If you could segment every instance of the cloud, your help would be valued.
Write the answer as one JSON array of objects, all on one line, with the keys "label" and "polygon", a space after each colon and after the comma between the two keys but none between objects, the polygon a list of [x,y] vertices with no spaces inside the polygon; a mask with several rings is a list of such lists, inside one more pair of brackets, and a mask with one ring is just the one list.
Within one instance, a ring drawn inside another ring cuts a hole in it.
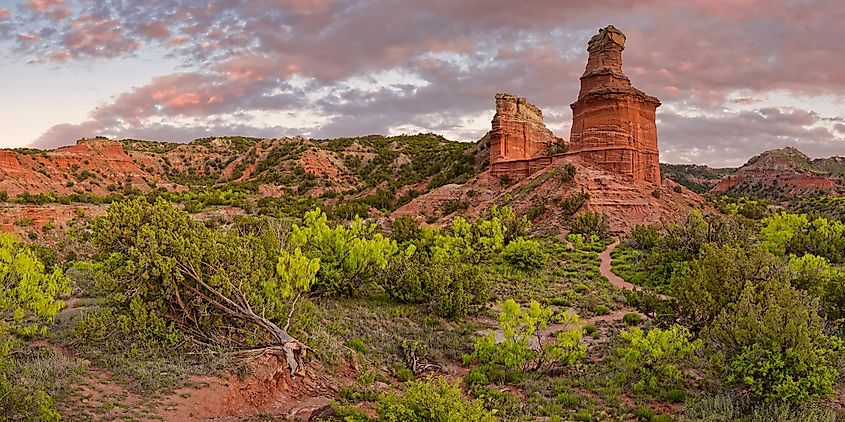
[{"label": "cloud", "polygon": [[55,22],[60,21],[70,16],[72,13],[63,0],[27,0],[24,6],[34,12],[41,14],[50,20]]},{"label": "cloud", "polygon": [[[130,134],[206,135],[208,128],[178,126],[212,121],[222,116],[288,114],[317,116],[312,122],[297,128],[320,137],[395,131],[410,128],[437,130],[468,141],[481,137],[490,125],[478,116],[493,112],[493,93],[505,91],[525,96],[543,108],[551,126],[566,128],[571,117],[568,106],[577,97],[578,79],[584,68],[586,40],[599,28],[611,22],[628,34],[624,69],[637,87],[662,99],[660,136],[667,160],[702,159],[716,164],[732,154],[752,154],[780,139],[807,139],[808,148],[821,152],[839,148],[838,127],[821,125],[810,110],[788,110],[766,102],[767,94],[779,90],[794,96],[830,95],[837,104],[845,103],[845,25],[845,10],[838,0],[817,0],[812,6],[788,0],[692,0],[685,2],[607,0],[583,1],[540,0],[518,5],[508,0],[375,0],[271,0],[264,2],[226,0],[198,3],[189,0],[130,2],[78,2],[71,9],[61,1],[28,1],[31,18],[15,20],[15,33],[38,35],[39,39],[14,41],[21,57],[38,62],[96,62],[158,51],[181,60],[184,71],[153,78],[148,84],[125,91],[90,113],[91,123],[53,126],[36,143],[47,147],[72,142],[75,136],[93,130]],[[233,122],[214,123],[213,128],[241,128],[257,133],[286,133],[273,118],[256,118],[246,125]],[[62,9],[68,15],[55,21],[59,14],[45,14]]]},{"label": "cloud", "polygon": [[788,108],[762,108],[740,112],[726,112],[708,116],[686,116],[675,113],[659,113],[658,130],[663,161],[677,163],[715,163],[719,165],[738,166],[743,164],[748,158],[765,150],[793,146],[812,156],[824,156],[841,155],[845,148],[845,133],[836,128],[830,129],[824,125],[825,119],[811,111]]}]

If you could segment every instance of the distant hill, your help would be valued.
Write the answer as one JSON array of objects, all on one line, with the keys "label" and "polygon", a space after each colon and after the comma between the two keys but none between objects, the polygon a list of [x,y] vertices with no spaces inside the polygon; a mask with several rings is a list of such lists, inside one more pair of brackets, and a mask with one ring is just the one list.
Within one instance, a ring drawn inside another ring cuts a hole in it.
[{"label": "distant hill", "polygon": [[725,194],[733,196],[752,196],[769,200],[775,203],[788,204],[806,198],[821,196],[837,196],[845,193],[845,158],[839,157],[812,159],[797,149],[790,147],[771,150],[754,157],[734,172],[724,177],[710,192],[718,195]]},{"label": "distant hill", "polygon": [[736,171],[736,168],[713,168],[705,165],[689,164],[671,164],[661,163],[661,173],[664,178],[672,180],[698,193],[703,193],[708,191],[714,187],[726,176]]},{"label": "distant hill", "polygon": [[124,192],[182,191],[198,188],[235,186],[273,196],[295,194],[312,196],[362,193],[378,186],[392,191],[408,186],[423,191],[449,183],[462,181],[482,170],[483,163],[476,161],[475,144],[450,141],[434,133],[388,137],[377,135],[350,138],[324,139],[289,138],[267,139],[240,137],[223,137],[199,139],[186,144],[137,140],[112,140],[101,138],[82,140],[75,145],[51,150],[20,149],[16,150],[0,150],[0,190],[10,198],[41,193],[78,198],[86,196],[105,196]]}]

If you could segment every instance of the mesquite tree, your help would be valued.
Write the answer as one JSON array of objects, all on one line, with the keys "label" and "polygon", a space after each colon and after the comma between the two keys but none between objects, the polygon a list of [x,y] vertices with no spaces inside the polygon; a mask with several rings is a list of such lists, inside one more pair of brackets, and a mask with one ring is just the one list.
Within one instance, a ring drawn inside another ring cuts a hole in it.
[{"label": "mesquite tree", "polygon": [[283,353],[293,376],[299,371],[307,348],[277,323],[290,318],[298,295],[309,290],[319,268],[319,260],[304,257],[299,250],[289,251],[284,248],[278,235],[271,232],[253,235],[223,230],[212,230],[164,200],[158,200],[154,204],[141,200],[113,204],[106,215],[97,219],[94,224],[94,239],[105,263],[106,284],[117,304],[128,304],[134,298],[140,298],[144,306],[170,319],[194,341],[203,345],[242,350],[266,345],[268,350]]},{"label": "mesquite tree", "polygon": [[0,420],[29,420],[31,415],[37,414],[41,420],[59,420],[60,416],[53,407],[51,398],[42,390],[35,390],[22,383],[13,369],[14,363],[13,350],[20,340],[46,332],[46,327],[64,306],[59,296],[70,292],[70,286],[67,279],[59,269],[47,271],[32,249],[21,243],[13,235],[0,233]]}]

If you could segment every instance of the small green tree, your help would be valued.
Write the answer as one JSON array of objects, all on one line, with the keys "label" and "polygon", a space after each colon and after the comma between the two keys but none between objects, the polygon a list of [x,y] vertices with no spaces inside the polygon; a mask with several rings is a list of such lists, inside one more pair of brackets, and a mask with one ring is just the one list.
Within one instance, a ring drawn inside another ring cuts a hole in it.
[{"label": "small green tree", "polygon": [[494,204],[490,210],[490,221],[496,223],[501,224],[504,228],[504,243],[506,244],[520,237],[525,237],[532,224],[526,215],[518,216],[510,206],[506,206],[500,207]]},{"label": "small green tree", "polygon": [[607,214],[589,211],[584,211],[576,216],[574,221],[571,224],[571,229],[572,233],[598,236],[603,239],[609,237],[609,224]]},{"label": "small green tree", "polygon": [[582,330],[577,324],[578,315],[568,312],[561,316],[558,322],[570,328],[559,332],[554,342],[547,343],[542,332],[547,328],[553,314],[551,309],[542,307],[538,302],[532,301],[528,308],[523,309],[511,298],[501,304],[502,311],[499,317],[499,328],[503,340],[497,341],[497,334],[492,331],[476,340],[473,353],[464,357],[467,362],[477,361],[481,363],[501,366],[511,370],[545,372],[556,367],[573,365],[583,359],[586,353],[586,346],[581,344]]},{"label": "small green tree", "polygon": [[534,240],[525,239],[522,237],[518,237],[506,245],[502,252],[502,259],[514,268],[524,271],[530,271],[542,268],[545,262],[545,255],[541,247],[540,243]]},{"label": "small green tree", "polygon": [[755,283],[777,277],[784,278],[785,274],[781,261],[759,245],[748,248],[726,245],[720,246],[706,242],[701,248],[700,256],[691,263],[688,271],[681,276],[672,278],[672,287],[677,299],[678,317],[688,326],[698,331],[711,323],[724,307],[737,300],[747,283]]},{"label": "small green tree", "polygon": [[467,263],[458,257],[431,256],[423,251],[408,250],[403,254],[397,255],[379,279],[379,283],[388,295],[394,299],[404,303],[428,304],[438,315],[448,318],[457,319],[476,312],[482,308],[489,296],[489,283],[481,270],[476,266]]},{"label": "small green tree", "polygon": [[638,327],[633,327],[619,333],[623,343],[615,349],[614,353],[618,360],[619,369],[624,380],[633,384],[634,389],[638,391],[654,391],[659,387],[666,387],[674,385],[681,379],[681,372],[680,367],[688,357],[701,347],[701,340],[691,341],[691,335],[687,329],[678,325],[674,325],[666,330],[655,328],[645,332]]},{"label": "small green tree", "polygon": [[788,245],[796,234],[809,224],[806,214],[794,214],[782,212],[765,218],[761,222],[762,226],[761,233],[761,242],[768,247],[771,252],[779,256],[785,256]]},{"label": "small green tree", "polygon": [[827,259],[809,254],[801,256],[790,255],[787,265],[791,286],[803,290],[820,300],[821,307],[827,319],[836,320],[845,317],[845,272],[833,267]]},{"label": "small green tree", "polygon": [[318,293],[333,296],[353,296],[364,283],[373,279],[377,272],[384,269],[390,260],[399,250],[397,243],[377,232],[377,227],[373,224],[366,224],[359,217],[347,226],[339,225],[332,227],[328,224],[326,215],[319,208],[305,213],[303,225],[294,225],[290,235],[290,241],[293,246],[301,249],[306,257],[320,259],[320,268],[312,290]]},{"label": "small green tree", "polygon": [[449,234],[435,234],[432,240],[432,251],[434,256],[451,257],[462,257],[472,264],[478,264],[491,260],[500,253],[505,244],[505,235],[506,229],[498,219],[486,220],[479,220],[471,224],[461,217],[456,217],[449,229]]},{"label": "small green tree", "polygon": [[748,285],[743,291],[739,300],[722,311],[707,335],[713,342],[714,348],[723,355],[728,367],[725,373],[727,381],[743,385],[756,397],[764,400],[799,403],[833,394],[833,386],[838,376],[837,365],[841,363],[843,348],[843,340],[825,335],[823,329],[824,321],[818,313],[818,303],[805,292],[797,290],[781,280],[769,280],[756,285]]},{"label": "small green tree", "polygon": [[56,421],[60,419],[60,415],[53,407],[52,399],[43,390],[29,391],[16,379],[17,375],[13,371],[13,363],[11,354],[21,338],[42,334],[46,331],[46,327],[64,306],[64,302],[58,299],[59,295],[70,293],[70,287],[67,279],[58,267],[48,272],[37,258],[36,253],[9,234],[0,234],[0,307],[0,415],[11,420],[31,420]]},{"label": "small green tree", "polygon": [[277,234],[269,232],[259,235],[242,235],[236,232],[212,230],[160,198],[154,204],[144,201],[135,200],[112,204],[106,215],[93,221],[94,240],[104,261],[101,288],[110,293],[111,302],[118,308],[129,311],[135,306],[134,314],[166,318],[186,334],[204,343],[229,348],[240,348],[270,344],[268,351],[283,353],[293,376],[301,366],[306,347],[277,325],[286,315],[281,315],[281,309],[289,309],[285,301],[293,295],[308,291],[313,283],[320,264],[318,259],[306,257],[298,249],[291,253],[284,249]]},{"label": "small green tree", "polygon": [[418,221],[409,215],[402,215],[392,221],[390,237],[400,244],[407,241],[411,241],[419,239],[422,235],[422,230]]}]

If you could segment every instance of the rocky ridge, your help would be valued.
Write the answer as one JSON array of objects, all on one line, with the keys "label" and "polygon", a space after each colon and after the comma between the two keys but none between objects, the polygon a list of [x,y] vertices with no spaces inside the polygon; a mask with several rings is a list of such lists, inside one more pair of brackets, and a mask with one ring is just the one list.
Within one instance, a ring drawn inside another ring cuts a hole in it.
[{"label": "rocky ridge", "polygon": [[764,152],[754,157],[734,172],[721,180],[710,192],[714,194],[745,195],[754,196],[771,200],[777,203],[787,203],[799,198],[825,195],[836,196],[845,194],[845,158],[839,157],[812,159],[792,146]]}]

